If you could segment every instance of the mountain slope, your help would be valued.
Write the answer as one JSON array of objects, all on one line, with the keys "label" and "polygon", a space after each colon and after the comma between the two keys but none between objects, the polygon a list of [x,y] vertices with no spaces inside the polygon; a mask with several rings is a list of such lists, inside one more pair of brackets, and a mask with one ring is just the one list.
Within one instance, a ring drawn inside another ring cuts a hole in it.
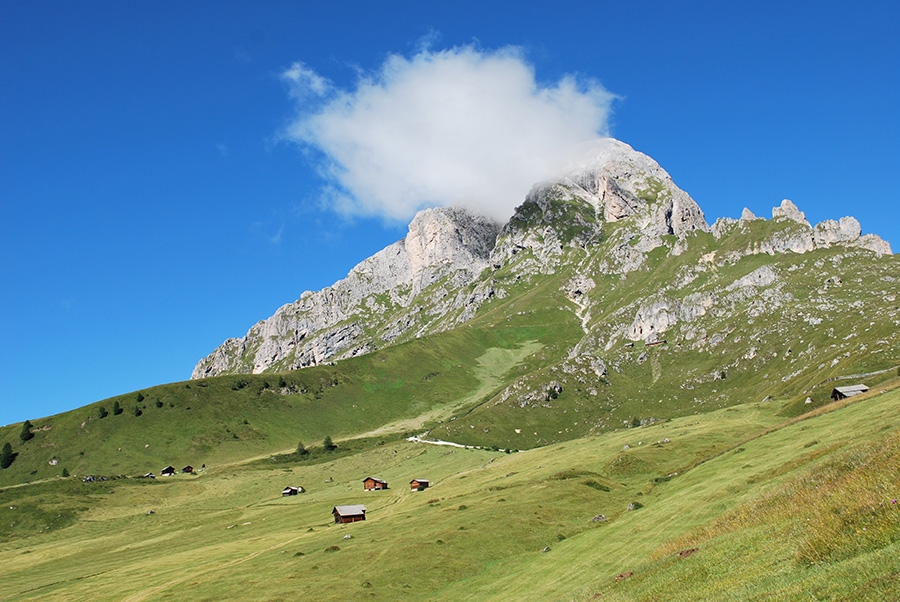
[{"label": "mountain slope", "polygon": [[[402,248],[422,247],[422,231],[432,231],[427,280],[413,280],[395,270],[379,271],[382,253],[397,254],[393,246],[363,263],[345,280],[320,293],[305,293],[299,302],[308,313],[328,311],[345,336],[339,349],[328,344],[336,327],[304,330],[305,351],[270,352],[289,332],[300,332],[286,309],[254,327],[243,340],[232,340],[197,365],[193,375],[284,369],[371,351],[464,325],[476,329],[522,329],[557,323],[551,345],[525,363],[503,390],[464,414],[465,421],[438,425],[430,436],[476,445],[523,448],[766,397],[782,397],[812,407],[827,401],[831,389],[826,380],[900,366],[896,328],[900,321],[896,297],[900,268],[887,243],[873,235],[862,235],[857,220],[847,217],[811,226],[794,203],[784,200],[766,221],[745,210],[740,220],[718,219],[710,229],[699,207],[655,161],[616,140],[599,140],[586,162],[558,180],[537,185],[502,230],[461,210],[432,210],[415,217]],[[360,273],[381,284],[377,292],[360,285]],[[353,300],[335,311],[334,290]]]}]

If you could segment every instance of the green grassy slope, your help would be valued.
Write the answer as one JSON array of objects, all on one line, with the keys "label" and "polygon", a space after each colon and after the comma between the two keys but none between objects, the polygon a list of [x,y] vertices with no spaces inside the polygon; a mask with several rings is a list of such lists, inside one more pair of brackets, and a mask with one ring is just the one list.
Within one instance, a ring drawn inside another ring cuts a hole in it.
[{"label": "green grassy slope", "polygon": [[[0,524],[6,525],[0,548],[0,598],[7,600],[283,600],[301,598],[321,600],[388,599],[478,600],[574,599],[669,600],[726,599],[796,599],[799,592],[817,592],[826,599],[888,599],[900,595],[895,562],[900,531],[895,458],[900,451],[899,390],[820,409],[799,419],[784,420],[777,403],[753,403],[512,454],[393,441],[329,461],[298,465],[220,464],[198,475],[180,475],[167,479],[81,483],[70,479],[6,488],[0,494]],[[369,520],[345,526],[332,525],[330,510],[335,504],[366,504]],[[388,491],[363,493],[361,480],[371,474],[392,483]],[[431,478],[433,487],[412,493],[406,484],[413,478]],[[303,485],[309,492],[283,499],[279,490],[288,484]]]},{"label": "green grassy slope", "polygon": [[[509,371],[540,347],[541,329],[509,329],[476,330],[464,328],[425,340],[415,341],[381,352],[333,364],[282,374],[228,376],[159,386],[98,402],[73,411],[43,419],[33,419],[35,437],[25,443],[20,440],[21,423],[0,429],[0,442],[10,441],[17,456],[11,467],[0,471],[0,486],[58,476],[65,468],[71,475],[133,475],[158,471],[166,465],[211,465],[292,450],[302,441],[308,447],[319,445],[326,434],[337,440],[366,433],[384,437],[423,429],[423,422],[436,423],[458,408],[466,408],[495,393]],[[116,402],[123,411],[117,416],[112,411]],[[101,405],[109,414],[100,419]]]}]

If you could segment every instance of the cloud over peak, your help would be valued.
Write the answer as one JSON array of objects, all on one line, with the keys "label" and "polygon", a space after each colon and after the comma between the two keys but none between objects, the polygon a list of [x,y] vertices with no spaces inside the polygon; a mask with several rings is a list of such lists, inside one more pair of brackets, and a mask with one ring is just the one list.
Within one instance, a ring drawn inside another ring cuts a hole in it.
[{"label": "cloud over peak", "polygon": [[407,220],[421,207],[463,205],[505,222],[534,183],[555,175],[569,163],[584,143],[607,133],[610,106],[615,97],[595,81],[566,76],[548,87],[537,82],[533,68],[516,47],[484,52],[469,46],[440,51],[423,50],[409,58],[391,54],[376,73],[361,74],[352,89],[340,89],[302,63],[296,63],[281,74],[297,104],[297,114],[285,131],[286,138],[316,151],[326,183],[322,193],[335,210],[350,214],[379,215],[392,220]]}]

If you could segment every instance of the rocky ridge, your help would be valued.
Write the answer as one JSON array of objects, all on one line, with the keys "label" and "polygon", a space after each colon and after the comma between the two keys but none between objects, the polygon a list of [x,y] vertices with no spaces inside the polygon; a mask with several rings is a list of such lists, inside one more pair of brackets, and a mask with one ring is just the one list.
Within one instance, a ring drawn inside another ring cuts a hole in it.
[{"label": "rocky ridge", "polygon": [[[724,312],[746,303],[777,304],[781,298],[778,269],[765,266],[719,289],[679,295],[679,290],[750,255],[800,254],[836,247],[882,255],[892,253],[888,244],[874,235],[862,235],[859,223],[852,216],[811,226],[796,206],[787,200],[773,210],[771,220],[760,219],[745,209],[739,221],[723,217],[709,227],[699,206],[649,157],[616,140],[604,139],[593,145],[587,161],[557,180],[536,185],[505,226],[459,208],[440,208],[421,211],[411,222],[407,236],[357,265],[346,278],[319,292],[304,292],[299,300],[281,307],[273,316],[254,325],[243,338],[229,339],[195,366],[192,379],[224,374],[292,370],[363,354],[402,341],[447,330],[472,319],[487,301],[505,298],[509,287],[560,271],[572,272],[563,288],[583,326],[584,338],[572,349],[571,358],[613,347],[621,340],[654,342],[675,325],[694,325],[710,312]],[[661,251],[674,258],[685,252],[699,237],[708,236],[728,250],[707,252],[696,265],[682,265],[670,284],[613,310],[602,308],[602,292],[597,287],[597,276],[616,276],[623,280],[647,267],[648,259]],[[772,226],[764,237],[755,236],[754,223]],[[695,342],[710,341],[700,326],[694,331]],[[497,278],[501,273],[514,273],[514,280]]]}]

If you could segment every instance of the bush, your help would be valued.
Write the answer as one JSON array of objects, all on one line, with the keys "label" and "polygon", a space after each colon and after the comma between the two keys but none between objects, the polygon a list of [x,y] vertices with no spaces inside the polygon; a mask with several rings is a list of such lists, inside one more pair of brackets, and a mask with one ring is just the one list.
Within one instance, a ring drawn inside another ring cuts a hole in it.
[{"label": "bush", "polygon": [[123,410],[120,405],[118,401],[115,401],[113,405],[113,414],[115,415],[119,415],[123,413]]},{"label": "bush", "polygon": [[142,411],[140,407],[136,406],[134,408],[134,416],[137,417],[142,415]]},{"label": "bush", "polygon": [[66,478],[70,476],[69,470],[68,472],[67,468],[63,468],[61,473],[61,477]]},{"label": "bush", "polygon": [[105,407],[101,405],[101,406],[98,407],[98,415],[100,419],[106,418],[105,417],[109,414]]}]

